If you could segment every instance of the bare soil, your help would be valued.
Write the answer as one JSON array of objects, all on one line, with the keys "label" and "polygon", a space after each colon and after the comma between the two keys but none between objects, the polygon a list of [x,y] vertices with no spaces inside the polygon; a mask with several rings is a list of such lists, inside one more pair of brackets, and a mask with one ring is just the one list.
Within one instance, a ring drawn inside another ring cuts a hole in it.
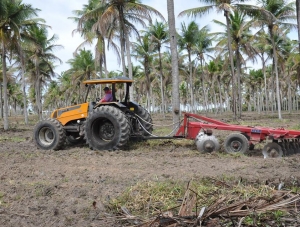
[{"label": "bare soil", "polygon": [[[161,181],[170,180],[187,182],[191,179],[197,179],[205,177],[218,177],[223,176],[247,179],[262,182],[271,180],[278,183],[293,179],[300,181],[300,154],[295,154],[287,157],[275,159],[263,159],[261,152],[262,145],[257,145],[255,150],[250,152],[246,155],[228,155],[221,151],[208,154],[202,154],[197,151],[195,146],[192,142],[184,140],[160,140],[131,143],[127,150],[110,152],[106,151],[94,151],[85,146],[70,146],[60,151],[45,151],[36,148],[32,140],[32,131],[36,120],[28,126],[22,125],[20,119],[12,118],[12,129],[6,131],[0,130],[0,226],[118,226],[109,220],[105,204],[111,199],[121,194],[125,189],[142,181]],[[276,115],[259,115],[261,116],[244,115],[242,121],[236,122],[244,125],[292,128],[298,127],[300,114],[283,115],[285,120],[278,121]],[[165,120],[160,116],[153,116],[155,124],[166,124],[172,121],[170,117]],[[214,118],[218,118],[224,121],[230,121],[230,116],[222,115],[222,117],[213,115],[206,115]],[[215,132],[221,142],[229,132]]]}]

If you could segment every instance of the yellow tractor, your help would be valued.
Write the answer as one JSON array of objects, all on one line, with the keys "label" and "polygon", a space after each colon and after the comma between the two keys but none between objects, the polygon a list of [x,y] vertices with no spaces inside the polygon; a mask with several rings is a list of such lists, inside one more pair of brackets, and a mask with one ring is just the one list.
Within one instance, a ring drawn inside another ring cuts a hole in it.
[{"label": "yellow tractor", "polygon": [[[84,103],[57,109],[52,112],[50,118],[38,122],[34,128],[33,138],[38,148],[46,150],[60,150],[67,144],[75,145],[86,142],[90,149],[99,150],[111,150],[120,149],[126,145],[130,138],[142,138],[151,135],[153,130],[152,119],[148,111],[138,104],[129,100],[129,88],[134,81],[126,77],[115,77],[117,78],[97,79],[87,80],[83,82],[87,86],[87,91]],[[98,102],[95,100],[87,102],[91,89],[95,89],[96,85],[102,85],[110,84],[112,93],[112,102]],[[116,84],[126,84],[126,90],[124,100],[117,100],[116,95]]]}]

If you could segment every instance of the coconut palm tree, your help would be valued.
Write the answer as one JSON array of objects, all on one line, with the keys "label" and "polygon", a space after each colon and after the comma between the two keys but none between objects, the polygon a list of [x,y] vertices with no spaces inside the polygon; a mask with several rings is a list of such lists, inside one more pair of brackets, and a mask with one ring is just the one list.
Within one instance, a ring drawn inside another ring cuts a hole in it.
[{"label": "coconut palm tree", "polygon": [[276,91],[278,114],[278,118],[282,119],[281,111],[280,94],[279,86],[278,63],[278,57],[276,53],[276,47],[274,39],[274,35],[278,34],[282,28],[281,26],[284,26],[284,28],[289,28],[296,27],[296,25],[291,23],[291,21],[296,19],[295,8],[295,2],[290,2],[283,0],[259,0],[257,5],[253,6],[254,5],[243,5],[242,9],[249,13],[251,15],[255,16],[257,20],[256,25],[260,27],[266,26],[271,40],[273,51],[273,58],[275,75],[276,87]]},{"label": "coconut palm tree", "polygon": [[[79,32],[84,39],[83,43],[82,43],[77,47],[76,52],[84,46],[88,44],[91,45],[96,38],[95,53],[95,60],[99,66],[100,77],[103,78],[103,66],[106,77],[108,72],[107,69],[106,61],[105,40],[105,36],[101,33],[100,28],[98,21],[98,18],[94,17],[87,20],[80,20],[84,15],[98,7],[103,9],[104,1],[94,0],[88,0],[88,4],[84,4],[82,10],[74,10],[73,13],[76,17],[69,17],[69,19],[73,19],[77,24],[77,28],[72,32]],[[95,68],[97,65],[95,63]]]},{"label": "coconut palm tree", "polygon": [[[147,5],[143,4],[138,0],[110,0],[106,1],[102,0],[103,4],[99,4],[95,9],[85,14],[80,20],[86,20],[92,18],[97,18],[97,27],[99,27],[101,32],[103,36],[108,37],[112,40],[112,35],[115,37],[119,37],[121,49],[120,49],[123,74],[124,76],[126,75],[125,56],[125,49],[126,47],[127,61],[129,72],[129,78],[132,78],[132,73],[130,51],[130,42],[129,40],[130,32],[135,31],[137,35],[138,32],[133,23],[138,23],[145,27],[144,20],[151,21],[151,13],[163,19],[164,20],[163,16],[159,12],[153,8]],[[130,95],[133,99],[133,89],[131,86],[130,91]],[[116,29],[118,29],[118,34],[115,33]]]},{"label": "coconut palm tree", "polygon": [[48,39],[48,33],[47,28],[43,27],[36,26],[32,26],[29,32],[32,37],[34,37],[34,42],[30,44],[28,50],[24,53],[28,54],[28,57],[31,62],[33,66],[31,73],[31,80],[34,84],[35,93],[36,97],[36,105],[38,113],[39,119],[42,119],[42,86],[46,81],[46,79],[51,79],[51,77],[55,77],[56,75],[54,71],[54,67],[53,62],[56,61],[62,62],[57,56],[53,54],[53,50],[57,48],[61,48],[61,46],[54,43],[58,38],[54,35]]},{"label": "coconut palm tree", "polygon": [[[231,20],[230,28],[230,32],[235,59],[236,66],[236,70],[235,74],[237,79],[238,94],[237,99],[237,105],[238,117],[241,118],[242,106],[242,96],[241,75],[242,77],[241,65],[246,65],[246,61],[250,59],[255,60],[256,49],[252,47],[252,42],[253,36],[250,30],[252,25],[253,21],[247,21],[246,15],[243,13],[238,11],[234,11],[230,16],[230,22]],[[228,32],[218,32],[215,33],[217,37],[219,42],[217,46],[226,43],[227,36]],[[221,26],[226,30],[227,26],[223,23],[214,19],[214,22]],[[223,51],[226,49],[222,48],[220,49]]]},{"label": "coconut palm tree", "polygon": [[194,91],[193,78],[193,74],[192,55],[193,51],[192,51],[196,43],[198,38],[197,34],[199,33],[199,28],[195,21],[191,21],[187,26],[184,22],[181,25],[181,33],[178,40],[178,44],[180,48],[186,50],[188,55],[189,75],[190,93],[190,97],[192,112],[194,108]]},{"label": "coconut palm tree", "polygon": [[212,45],[213,39],[214,38],[210,35],[212,34],[209,34],[210,30],[208,27],[209,26],[203,26],[203,27],[199,29],[199,31],[196,35],[197,37],[196,42],[192,48],[192,53],[196,55],[202,69],[205,61],[205,55],[209,55],[207,54],[213,51]]},{"label": "coconut palm tree", "polygon": [[22,29],[27,24],[24,24],[25,21],[36,15],[36,9],[32,8],[32,6],[28,4],[23,4],[21,0],[9,1],[11,0],[2,0],[0,6],[0,40],[1,50],[2,68],[3,80],[4,106],[4,130],[7,130],[9,128],[8,115],[8,108],[7,85],[7,77],[6,73],[7,69],[7,52],[17,51],[15,47],[19,45],[21,37]]},{"label": "coconut palm tree", "polygon": [[[297,28],[298,34],[298,50],[300,53],[300,0],[297,0],[295,1],[296,5],[296,10],[297,22],[298,30]],[[300,86],[300,65],[298,65],[297,68],[297,75],[299,84]]]},{"label": "coconut palm tree", "polygon": [[213,10],[216,10],[218,13],[223,12],[224,15],[226,20],[228,43],[227,42],[228,47],[229,55],[231,70],[233,90],[233,108],[234,118],[236,118],[236,101],[235,101],[237,94],[236,96],[237,91],[236,86],[236,80],[234,72],[234,68],[233,53],[231,44],[230,27],[229,29],[230,24],[230,20],[229,16],[232,11],[237,7],[239,7],[238,2],[239,1],[223,0],[199,0],[202,2],[209,5],[207,5],[190,9],[182,11],[179,15],[180,16],[186,16],[184,15],[196,17],[200,15],[200,17]]},{"label": "coconut palm tree", "polygon": [[165,93],[163,85],[164,75],[163,76],[162,59],[161,53],[162,47],[162,45],[168,42],[168,37],[167,24],[163,22],[159,22],[156,20],[157,21],[153,24],[151,24],[148,31],[156,50],[158,51],[159,61],[159,62],[160,82],[162,106],[163,115],[165,118]]},{"label": "coconut palm tree", "polygon": [[264,85],[265,107],[265,111],[269,111],[269,100],[268,95],[267,80],[266,67],[266,63],[269,59],[271,56],[268,54],[272,48],[272,46],[270,46],[267,40],[268,38],[267,32],[266,34],[263,29],[261,29],[255,34],[255,38],[253,42],[253,47],[256,49],[257,55],[260,59],[261,60],[262,70],[264,77]]},{"label": "coconut palm tree", "polygon": [[121,48],[121,57],[122,67],[124,75],[126,75],[125,60],[125,46],[128,29],[126,29],[126,22],[132,22],[130,21],[141,23],[143,24],[143,19],[151,20],[151,15],[152,13],[159,17],[164,18],[158,11],[151,7],[147,5],[141,3],[137,0],[110,0],[106,1],[102,0],[103,4],[98,5],[95,9],[85,14],[82,18],[84,20],[92,18],[98,18],[100,23],[101,27],[102,34],[106,34],[110,27],[112,28],[111,24],[118,24],[119,32],[119,36]]},{"label": "coconut palm tree", "polygon": [[149,112],[151,108],[150,89],[151,85],[150,74],[150,66],[153,59],[154,48],[151,41],[150,36],[147,32],[143,37],[142,35],[138,41],[138,42],[133,43],[133,51],[132,56],[133,56],[138,60],[140,60],[141,64],[142,64],[144,69],[144,73],[146,80],[145,87],[146,85],[146,98],[147,108]]},{"label": "coconut palm tree", "polygon": [[[78,91],[82,90],[83,86],[82,81],[85,80],[93,79],[97,78],[97,74],[95,68],[95,61],[93,56],[90,50],[86,50],[84,49],[79,51],[78,55],[77,53],[74,58],[67,61],[68,64],[70,64],[71,68],[65,72],[71,76],[71,80],[73,85],[73,87],[79,87]],[[83,93],[81,96],[79,93],[77,102],[79,103],[83,101]]]}]

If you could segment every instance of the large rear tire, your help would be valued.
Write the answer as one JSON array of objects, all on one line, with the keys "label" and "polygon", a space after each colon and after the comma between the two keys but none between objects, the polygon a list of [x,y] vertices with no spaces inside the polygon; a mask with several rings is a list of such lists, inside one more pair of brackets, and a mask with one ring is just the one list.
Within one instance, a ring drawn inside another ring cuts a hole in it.
[{"label": "large rear tire", "polygon": [[51,150],[51,149],[55,150],[59,150],[63,148],[66,140],[66,135],[62,125],[61,124],[58,120],[48,118],[50,119],[43,120],[37,123],[34,129],[34,140],[37,147],[42,149],[45,150]]},{"label": "large rear tire", "polygon": [[113,150],[118,149],[126,145],[129,139],[130,135],[130,127],[129,122],[124,113],[120,110],[112,106],[101,106],[93,110],[90,114],[86,120],[85,129],[85,139],[90,148],[96,150]]},{"label": "large rear tire", "polygon": [[153,130],[152,120],[151,116],[147,110],[140,106],[138,106],[137,114],[140,118],[138,119],[141,125],[139,127],[139,132],[144,136],[148,136],[152,134]]}]

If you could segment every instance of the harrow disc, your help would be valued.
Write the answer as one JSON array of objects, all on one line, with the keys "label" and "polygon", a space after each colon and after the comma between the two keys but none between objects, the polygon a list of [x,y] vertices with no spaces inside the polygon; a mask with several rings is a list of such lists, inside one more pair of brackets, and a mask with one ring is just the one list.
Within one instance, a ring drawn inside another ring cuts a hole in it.
[{"label": "harrow disc", "polygon": [[274,158],[281,157],[283,156],[283,152],[281,147],[278,143],[272,142],[267,144],[266,144],[263,149],[262,153],[265,159],[266,158]]},{"label": "harrow disc", "polygon": [[209,135],[205,134],[202,132],[200,132],[197,136],[195,140],[196,142],[197,150],[200,152],[206,152],[210,153],[210,152],[219,150],[220,149],[220,145],[218,139],[213,135]]}]

